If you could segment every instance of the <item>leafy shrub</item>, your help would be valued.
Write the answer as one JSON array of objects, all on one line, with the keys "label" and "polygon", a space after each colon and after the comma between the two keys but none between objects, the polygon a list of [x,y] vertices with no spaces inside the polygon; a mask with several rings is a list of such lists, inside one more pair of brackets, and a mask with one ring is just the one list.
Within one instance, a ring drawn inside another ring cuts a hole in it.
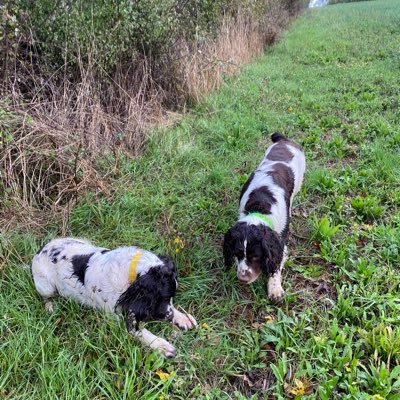
[{"label": "leafy shrub", "polygon": [[318,169],[309,173],[308,180],[308,186],[310,190],[319,192],[323,193],[327,193],[331,191],[335,188],[335,181],[329,171],[324,169]]},{"label": "leafy shrub", "polygon": [[360,331],[368,347],[371,354],[377,353],[381,358],[383,362],[384,360],[389,368],[391,362],[397,364],[400,360],[400,329],[395,327],[387,326],[381,322],[377,327],[373,328],[370,332]]},{"label": "leafy shrub", "polygon": [[[159,1],[155,0],[144,1],[116,0],[108,1],[104,0],[63,2],[56,3],[50,0],[42,0],[33,2],[26,0],[17,0],[16,4],[18,8],[17,18],[22,26],[28,27],[34,21],[34,32],[41,50],[51,58],[53,66],[59,66],[65,63],[74,63],[82,57],[86,62],[94,62],[109,72],[117,63],[134,58],[136,53],[140,52],[161,51],[167,46],[178,26],[178,19],[174,6],[176,2],[172,0]],[[92,60],[86,58],[90,56]]]},{"label": "leafy shrub", "polygon": [[386,207],[379,204],[379,200],[377,198],[370,196],[365,197],[361,196],[357,196],[351,200],[351,205],[359,215],[365,218],[377,218],[383,215],[386,210]]},{"label": "leafy shrub", "polygon": [[[88,63],[93,62],[110,74],[119,63],[128,62],[138,54],[143,54],[158,62],[169,54],[169,49],[177,44],[182,38],[191,41],[216,33],[225,15],[235,16],[239,10],[252,17],[265,15],[272,6],[271,0],[261,0],[240,2],[236,0],[145,0],[138,1],[124,0],[94,0],[90,2],[83,0],[55,2],[51,0],[11,0],[8,6],[11,21],[17,28],[30,46],[34,43],[28,38],[32,35],[36,46],[40,49],[40,53],[50,59],[50,68],[68,65],[76,65],[78,60],[83,60]],[[281,1],[284,9],[293,10],[299,1]]]},{"label": "leafy shrub", "polygon": [[341,227],[340,225],[335,225],[331,224],[331,222],[328,217],[325,216],[319,220],[316,217],[313,221],[313,231],[312,238],[315,240],[331,240],[332,237],[338,232]]}]

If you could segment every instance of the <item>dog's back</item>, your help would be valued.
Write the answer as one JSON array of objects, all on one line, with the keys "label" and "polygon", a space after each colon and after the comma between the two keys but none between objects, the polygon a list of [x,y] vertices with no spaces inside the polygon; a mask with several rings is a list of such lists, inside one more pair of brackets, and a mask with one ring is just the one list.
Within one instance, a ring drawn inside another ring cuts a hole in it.
[{"label": "dog's back", "polygon": [[256,211],[265,214],[270,214],[275,221],[275,230],[280,233],[287,227],[289,212],[293,199],[294,195],[300,190],[305,170],[305,156],[300,146],[286,138],[284,135],[276,132],[271,137],[273,143],[267,150],[262,160],[257,169],[253,172],[241,191],[239,213],[242,219],[248,214]]},{"label": "dog's back", "polygon": [[257,169],[264,172],[272,169],[274,165],[278,166],[273,169],[279,169],[279,164],[285,164],[292,170],[294,177],[294,185],[292,197],[300,190],[303,179],[306,166],[304,153],[302,147],[290,140],[282,134],[278,132],[276,132],[271,135],[271,139],[273,143],[266,151],[264,158]]}]

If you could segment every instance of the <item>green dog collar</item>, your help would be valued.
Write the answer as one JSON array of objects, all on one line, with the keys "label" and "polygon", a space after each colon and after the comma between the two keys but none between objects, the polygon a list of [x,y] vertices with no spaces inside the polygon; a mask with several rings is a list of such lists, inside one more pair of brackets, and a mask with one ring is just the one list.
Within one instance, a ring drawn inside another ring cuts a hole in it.
[{"label": "green dog collar", "polygon": [[250,212],[252,213],[248,213],[247,216],[256,217],[262,220],[272,229],[273,229],[273,223],[271,218],[264,214],[257,212]]}]

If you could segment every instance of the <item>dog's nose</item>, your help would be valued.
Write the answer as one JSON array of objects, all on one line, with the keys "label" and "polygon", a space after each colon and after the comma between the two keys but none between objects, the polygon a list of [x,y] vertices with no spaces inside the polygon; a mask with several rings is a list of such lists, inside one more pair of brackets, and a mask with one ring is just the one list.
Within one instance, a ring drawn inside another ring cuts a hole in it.
[{"label": "dog's nose", "polygon": [[238,279],[241,281],[246,282],[250,280],[251,278],[251,272],[247,269],[241,269],[238,273]]}]

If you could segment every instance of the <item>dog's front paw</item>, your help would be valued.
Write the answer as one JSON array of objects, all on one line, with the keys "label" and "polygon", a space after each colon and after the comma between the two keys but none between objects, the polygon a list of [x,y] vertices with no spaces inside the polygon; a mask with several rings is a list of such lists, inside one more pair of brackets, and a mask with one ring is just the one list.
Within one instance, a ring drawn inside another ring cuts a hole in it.
[{"label": "dog's front paw", "polygon": [[45,308],[45,310],[49,313],[53,313],[54,311],[54,309],[53,304],[51,300],[46,299],[44,302]]},{"label": "dog's front paw", "polygon": [[283,300],[285,292],[284,291],[282,287],[283,286],[274,285],[276,286],[271,287],[268,292],[268,296],[271,301],[275,303],[279,303]]},{"label": "dog's front paw", "polygon": [[171,321],[181,329],[186,330],[188,330],[197,327],[197,323],[194,317],[191,315],[187,313],[183,313],[176,310],[174,310],[174,314],[173,321]]},{"label": "dog's front paw", "polygon": [[150,345],[151,349],[159,350],[164,357],[168,358],[172,358],[176,356],[176,349],[169,342],[162,338],[156,338]]}]

